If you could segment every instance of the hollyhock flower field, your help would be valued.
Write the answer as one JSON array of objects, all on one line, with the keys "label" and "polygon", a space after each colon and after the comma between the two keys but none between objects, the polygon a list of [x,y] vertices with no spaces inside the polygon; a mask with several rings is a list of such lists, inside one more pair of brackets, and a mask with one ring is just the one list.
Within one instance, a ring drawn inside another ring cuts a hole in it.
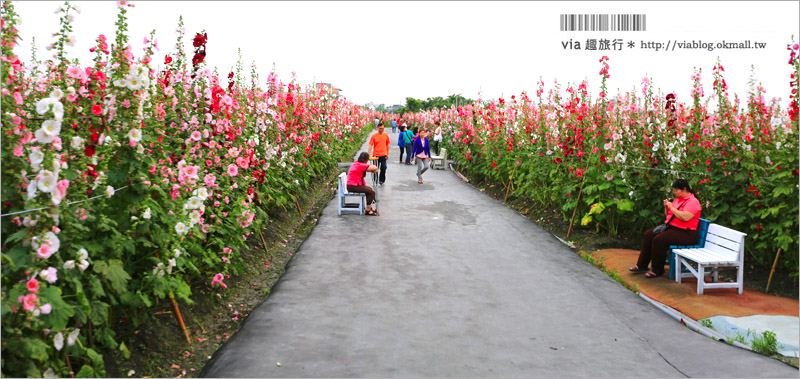
[{"label": "hollyhock flower field", "polygon": [[700,68],[687,79],[694,83],[686,102],[679,101],[681,95],[656,93],[652,78],[643,78],[640,92],[630,92],[611,97],[606,94],[606,85],[614,71],[609,57],[599,58],[601,91],[595,98],[588,92],[588,82],[565,85],[556,82],[548,89],[542,81],[533,96],[525,92],[506,99],[478,100],[473,104],[401,116],[412,124],[431,126],[434,120],[441,120],[449,156],[458,162],[458,169],[472,178],[494,184],[512,196],[533,200],[534,206],[559,210],[564,220],[598,232],[637,238],[647,229],[665,221],[661,199],[673,197],[669,187],[676,178],[687,178],[703,204],[703,218],[747,233],[745,263],[768,270],[778,255],[776,274],[793,277],[796,284],[798,272],[798,43],[787,44],[787,55],[791,73],[786,79],[789,108],[783,110],[776,98],[769,101],[764,98],[765,89],[751,76],[750,90],[744,98],[728,94],[724,65],[718,61],[711,69],[713,88],[705,89],[701,84],[703,72]]},{"label": "hollyhock flower field", "polygon": [[125,319],[136,323],[147,321],[146,309],[167,298],[192,304],[190,283],[206,283],[211,290],[226,291],[224,279],[242,270],[238,257],[246,242],[267,224],[269,211],[290,205],[317,178],[332,173],[338,161],[347,160],[362,143],[375,115],[345,100],[329,96],[315,88],[302,88],[292,80],[285,84],[272,72],[262,84],[253,66],[250,81],[245,81],[241,62],[235,71],[221,75],[205,66],[207,33],[196,33],[191,40],[194,52],[181,51],[185,37],[182,23],[177,30],[177,51],[162,52],[151,35],[141,56],[132,51],[126,33],[129,2],[118,2],[117,32],[112,43],[105,34],[96,38],[93,64],[84,67],[68,59],[71,25],[79,10],[67,3],[60,7],[61,28],[49,48],[55,58],[25,66],[15,54],[19,21],[12,2],[2,3],[2,271],[2,375],[20,377],[62,376],[101,377],[106,375],[102,353],[115,349],[129,355],[125,342],[117,339],[112,326]]}]

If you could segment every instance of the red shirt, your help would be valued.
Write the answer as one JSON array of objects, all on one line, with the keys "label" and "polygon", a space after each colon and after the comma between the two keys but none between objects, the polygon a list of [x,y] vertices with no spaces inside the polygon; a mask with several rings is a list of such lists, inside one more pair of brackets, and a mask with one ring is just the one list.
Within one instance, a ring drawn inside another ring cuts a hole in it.
[{"label": "red shirt", "polygon": [[[673,206],[678,210],[691,212],[694,216],[688,221],[682,221],[677,217],[674,218],[670,224],[675,227],[683,229],[697,230],[698,225],[701,212],[701,205],[698,199],[692,194],[690,194],[684,198],[677,198],[672,201]],[[673,214],[668,208],[665,223],[672,217]],[[684,204],[682,208],[678,209],[682,204]]]},{"label": "red shirt", "polygon": [[348,172],[347,185],[360,186],[365,184],[363,179],[366,174],[366,171],[370,164],[356,161],[351,166]]}]

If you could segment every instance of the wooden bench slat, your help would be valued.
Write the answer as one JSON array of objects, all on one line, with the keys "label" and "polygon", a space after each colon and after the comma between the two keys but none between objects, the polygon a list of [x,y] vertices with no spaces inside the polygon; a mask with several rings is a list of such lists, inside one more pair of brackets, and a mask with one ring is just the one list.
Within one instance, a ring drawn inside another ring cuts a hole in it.
[{"label": "wooden bench slat", "polygon": [[706,244],[711,243],[724,247],[729,250],[734,251],[738,251],[740,243],[729,240],[721,237],[715,234],[708,234],[706,238]]},{"label": "wooden bench slat", "polygon": [[733,241],[743,241],[743,237],[747,235],[747,234],[716,224],[710,224],[708,234],[714,234]]}]

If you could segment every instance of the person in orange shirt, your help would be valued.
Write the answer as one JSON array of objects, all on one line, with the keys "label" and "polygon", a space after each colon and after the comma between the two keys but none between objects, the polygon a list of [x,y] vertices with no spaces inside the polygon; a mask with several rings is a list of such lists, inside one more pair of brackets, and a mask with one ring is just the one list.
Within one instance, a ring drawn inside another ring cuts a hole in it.
[{"label": "person in orange shirt", "polygon": [[384,125],[383,121],[380,121],[377,127],[378,132],[372,135],[369,142],[370,148],[369,148],[371,156],[378,157],[379,175],[379,182],[380,186],[384,186],[388,155],[391,142],[388,134],[384,133]]}]

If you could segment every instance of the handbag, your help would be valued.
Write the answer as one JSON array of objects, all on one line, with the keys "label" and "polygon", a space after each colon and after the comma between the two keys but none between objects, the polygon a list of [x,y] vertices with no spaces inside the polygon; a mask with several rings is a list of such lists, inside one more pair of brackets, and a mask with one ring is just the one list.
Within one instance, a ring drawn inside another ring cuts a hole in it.
[{"label": "handbag", "polygon": [[[659,225],[654,228],[652,232],[653,236],[663,232],[667,230],[671,222],[674,218],[676,214],[673,213],[672,217],[665,223]],[[688,200],[683,203],[682,203],[677,210],[680,210],[685,204]]]}]

